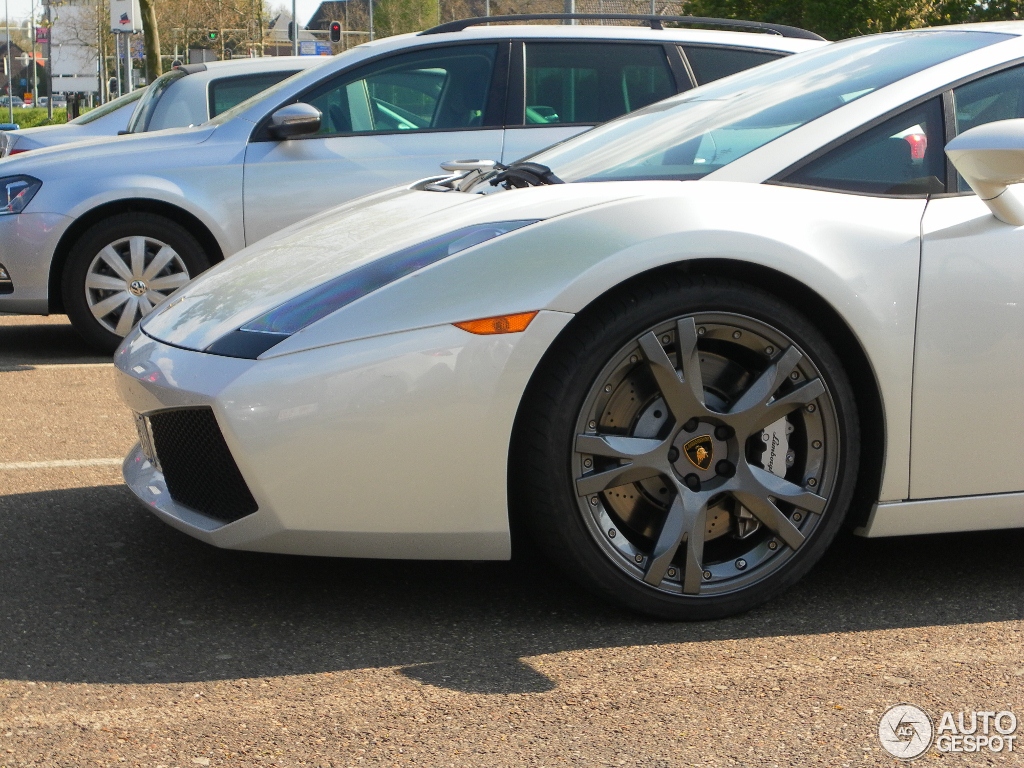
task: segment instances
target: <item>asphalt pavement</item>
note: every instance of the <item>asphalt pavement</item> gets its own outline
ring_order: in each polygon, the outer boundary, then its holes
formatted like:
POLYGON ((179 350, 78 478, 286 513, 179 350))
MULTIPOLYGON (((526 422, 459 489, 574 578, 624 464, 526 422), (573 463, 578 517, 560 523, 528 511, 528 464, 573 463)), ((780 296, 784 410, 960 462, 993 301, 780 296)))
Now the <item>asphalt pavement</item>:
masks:
MULTIPOLYGON (((938 719, 942 711, 1013 711, 1024 722, 1024 531, 865 541, 846 534, 798 588, 748 614, 719 622, 679 624, 648 620, 607 605, 574 585, 527 548, 506 563, 446 563, 303 558, 216 550, 170 529, 137 504, 120 482, 118 462, 135 440, 131 416, 114 394, 112 365, 80 344, 64 318, 0 317, 0 768, 19 766, 503 766, 868 766, 901 764, 881 749, 878 718, 892 705, 911 702, 938 719)), ((1012 752, 965 754, 926 753, 923 765, 1024 765, 1023 743, 1012 752)))

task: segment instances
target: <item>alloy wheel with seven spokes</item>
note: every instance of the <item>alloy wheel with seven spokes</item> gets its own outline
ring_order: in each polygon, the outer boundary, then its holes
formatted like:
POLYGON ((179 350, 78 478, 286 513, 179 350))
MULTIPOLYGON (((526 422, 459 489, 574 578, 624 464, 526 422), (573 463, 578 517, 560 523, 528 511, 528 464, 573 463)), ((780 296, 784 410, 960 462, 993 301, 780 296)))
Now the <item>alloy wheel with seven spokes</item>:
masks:
POLYGON ((188 283, 191 279, 183 260, 171 246, 155 238, 144 236, 132 236, 117 240, 102 248, 89 265, 85 283, 86 301, 95 320, 105 329, 120 336, 126 336, 138 321, 147 315, 174 291, 188 283))
POLYGON ((665 592, 695 596, 723 594, 747 587, 779 570, 819 525, 836 478, 840 447, 835 406, 817 368, 789 337, 766 323, 740 314, 706 313, 677 318, 647 331, 618 352, 599 375, 586 398, 577 425, 573 459, 577 502, 591 533, 615 563, 638 581, 665 592))

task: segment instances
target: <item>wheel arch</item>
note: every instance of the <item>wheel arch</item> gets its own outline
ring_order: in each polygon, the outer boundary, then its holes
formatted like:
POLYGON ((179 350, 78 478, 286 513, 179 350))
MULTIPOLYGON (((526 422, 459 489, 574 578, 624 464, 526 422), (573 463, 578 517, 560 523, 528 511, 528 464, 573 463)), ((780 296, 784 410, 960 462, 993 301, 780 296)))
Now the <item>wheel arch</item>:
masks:
POLYGON ((131 198, 112 201, 96 206, 77 218, 62 235, 55 249, 48 278, 49 312, 60 313, 64 311, 61 287, 62 276, 70 253, 75 244, 91 227, 108 218, 125 213, 150 213, 163 216, 188 230, 211 256, 211 265, 224 260, 223 249, 212 231, 195 215, 171 203, 147 198, 131 198))
MULTIPOLYGON (((832 305, 808 285, 786 274, 760 264, 729 259, 699 258, 659 266, 637 274, 598 295, 577 314, 577 318, 587 313, 632 284, 657 278, 660 273, 727 278, 765 290, 804 314, 815 318, 815 324, 843 361, 855 395, 861 427, 861 451, 859 472, 846 523, 850 527, 864 524, 879 496, 886 455, 876 447, 885 445, 886 429, 881 389, 870 359, 849 324, 832 305)), ((532 388, 560 340, 574 328, 575 318, 558 335, 536 367, 526 387, 514 420, 508 459, 509 504, 510 522, 514 535, 520 528, 515 489, 518 481, 515 463, 517 435, 524 422, 523 405, 531 395, 532 388)))

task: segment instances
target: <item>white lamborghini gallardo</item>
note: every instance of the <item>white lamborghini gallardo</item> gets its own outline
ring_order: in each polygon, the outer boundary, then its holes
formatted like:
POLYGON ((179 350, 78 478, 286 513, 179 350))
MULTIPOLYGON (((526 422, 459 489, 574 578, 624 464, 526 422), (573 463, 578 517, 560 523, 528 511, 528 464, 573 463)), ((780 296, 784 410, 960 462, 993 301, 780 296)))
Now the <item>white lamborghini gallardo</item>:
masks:
POLYGON ((138 415, 140 442, 123 464, 128 485, 163 520, 197 538, 227 548, 358 557, 499 559, 510 557, 510 516, 520 516, 566 573, 633 609, 670 618, 711 618, 750 608, 795 582, 819 559, 845 521, 867 537, 1024 526, 1024 409, 1020 363, 1024 355, 1024 206, 1012 186, 1024 176, 1024 24, 1000 24, 912 31, 858 38, 790 57, 660 102, 508 167, 484 161, 453 163, 447 175, 365 198, 308 220, 241 252, 179 292, 128 338, 115 356, 123 398, 138 415))

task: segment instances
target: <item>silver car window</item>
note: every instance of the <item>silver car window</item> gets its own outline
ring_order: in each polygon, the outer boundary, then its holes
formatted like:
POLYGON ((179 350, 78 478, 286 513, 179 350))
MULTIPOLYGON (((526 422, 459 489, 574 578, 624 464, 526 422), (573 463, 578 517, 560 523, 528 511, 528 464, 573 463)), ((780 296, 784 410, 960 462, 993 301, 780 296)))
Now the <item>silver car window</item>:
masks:
POLYGON ((862 37, 828 46, 751 69, 640 110, 542 152, 530 159, 548 166, 562 181, 590 181, 636 179, 694 179, 703 177, 771 141, 854 100, 940 62, 1010 38, 1004 34, 973 31, 945 30, 908 32, 862 37))

